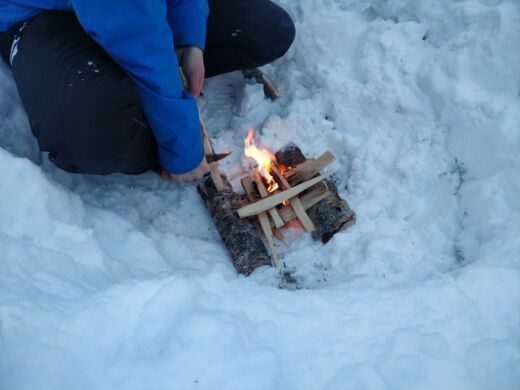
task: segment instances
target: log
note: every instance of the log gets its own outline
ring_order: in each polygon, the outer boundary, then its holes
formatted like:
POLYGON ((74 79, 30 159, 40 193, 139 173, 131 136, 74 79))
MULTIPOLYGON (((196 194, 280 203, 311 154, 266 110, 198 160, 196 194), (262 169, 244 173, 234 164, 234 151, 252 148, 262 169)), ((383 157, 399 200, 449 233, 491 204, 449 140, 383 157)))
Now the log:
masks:
MULTIPOLYGON (((350 208, 347 202, 340 197, 336 184, 330 179, 325 180, 331 193, 325 198, 307 210, 307 213, 317 229, 312 234, 312 238, 317 241, 319 240, 326 243, 338 232, 354 224, 356 220, 356 215, 350 208)), ((304 163, 306 158, 298 147, 294 144, 290 144, 278 151, 275 155, 278 164, 289 167, 304 163)))
POLYGON ((271 265, 271 259, 264 245, 255 228, 245 220, 240 218, 237 213, 237 209, 241 207, 241 199, 239 195, 233 192, 231 185, 225 176, 222 176, 223 189, 219 192, 216 188, 212 179, 208 177, 197 187, 198 191, 216 226, 222 240, 232 259, 234 266, 239 273, 247 276, 251 274, 256 268, 267 265, 271 265))

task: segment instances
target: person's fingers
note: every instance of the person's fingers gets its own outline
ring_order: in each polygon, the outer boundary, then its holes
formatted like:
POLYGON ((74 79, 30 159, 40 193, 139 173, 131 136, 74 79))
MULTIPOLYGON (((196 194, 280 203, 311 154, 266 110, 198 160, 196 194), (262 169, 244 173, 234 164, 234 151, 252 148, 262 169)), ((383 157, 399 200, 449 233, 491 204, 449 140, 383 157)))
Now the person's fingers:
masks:
POLYGON ((171 179, 171 175, 170 173, 163 170, 163 171, 160 172, 160 176, 163 180, 170 181, 171 179))
POLYGON ((177 183, 198 180, 202 179, 210 170, 209 165, 204 157, 198 167, 187 173, 176 175, 170 173, 165 171, 161 171, 161 177, 165 180, 172 181, 177 183))

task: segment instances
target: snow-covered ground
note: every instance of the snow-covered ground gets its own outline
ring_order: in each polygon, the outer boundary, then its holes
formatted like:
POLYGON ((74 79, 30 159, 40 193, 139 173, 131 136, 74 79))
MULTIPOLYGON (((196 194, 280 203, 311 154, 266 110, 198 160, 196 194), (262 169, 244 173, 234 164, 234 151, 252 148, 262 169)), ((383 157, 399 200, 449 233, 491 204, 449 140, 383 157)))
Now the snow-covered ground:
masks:
POLYGON ((358 215, 358 223, 323 246, 304 235, 280 246, 286 267, 296 275, 300 290, 279 289, 276 271, 263 268, 247 279, 237 275, 193 186, 167 184, 154 175, 96 177, 62 173, 39 154, 8 69, 0 64, 0 390, 78 389, 330 389, 421 389, 516 390, 520 388, 520 9, 518 0, 280 0, 297 22, 297 40, 286 57, 264 68, 283 94, 275 104, 265 101, 260 86, 246 84, 237 73, 207 81, 202 106, 216 149, 236 151, 221 167, 236 182, 243 172, 242 141, 250 127, 255 127, 260 141, 274 150, 295 139, 306 154, 315 155, 329 149, 337 156, 338 182, 343 195, 358 215))

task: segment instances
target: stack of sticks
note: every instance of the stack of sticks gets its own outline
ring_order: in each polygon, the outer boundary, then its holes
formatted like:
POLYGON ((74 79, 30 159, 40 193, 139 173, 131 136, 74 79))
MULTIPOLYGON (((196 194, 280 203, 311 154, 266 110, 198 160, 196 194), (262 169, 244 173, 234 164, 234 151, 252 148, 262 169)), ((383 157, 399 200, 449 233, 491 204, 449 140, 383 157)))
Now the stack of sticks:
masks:
POLYGON ((334 174, 335 170, 322 174, 318 173, 336 159, 329 150, 316 159, 308 159, 300 164, 282 169, 273 161, 270 167, 270 173, 278 185, 278 190, 271 192, 267 190, 265 181, 256 168, 247 176, 241 179, 241 183, 246 195, 248 202, 236 211, 240 218, 256 217, 271 252, 272 265, 279 268, 280 264, 274 245, 273 236, 281 237, 280 229, 290 221, 298 220, 306 232, 313 232, 317 229, 306 211, 331 194, 325 179, 334 174))

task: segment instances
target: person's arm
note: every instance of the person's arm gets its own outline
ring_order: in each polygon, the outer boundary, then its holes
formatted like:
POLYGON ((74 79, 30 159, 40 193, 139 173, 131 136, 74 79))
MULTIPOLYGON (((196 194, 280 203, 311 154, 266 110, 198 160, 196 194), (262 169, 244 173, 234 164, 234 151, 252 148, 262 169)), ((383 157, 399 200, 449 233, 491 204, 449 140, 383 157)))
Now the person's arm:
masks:
POLYGON ((174 53, 173 33, 167 21, 167 8, 165 0, 72 0, 74 10, 82 26, 93 39, 108 52, 111 57, 130 75, 142 102, 145 113, 158 143, 160 162, 163 169, 174 174, 183 174, 197 168, 203 159, 204 155, 196 103, 190 94, 183 92, 179 75, 177 59, 174 53))
POLYGON ((206 26, 206 22, 209 10, 207 0, 167 0, 167 20, 174 34, 174 41, 177 55, 188 80, 188 91, 198 99, 204 83, 205 73, 203 57, 203 51, 205 46, 206 26))

